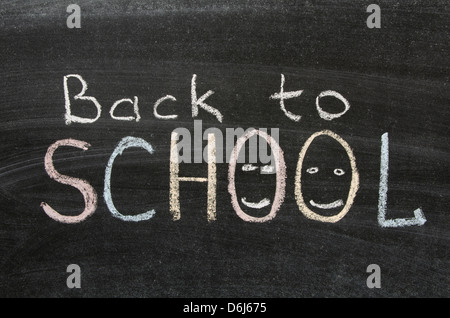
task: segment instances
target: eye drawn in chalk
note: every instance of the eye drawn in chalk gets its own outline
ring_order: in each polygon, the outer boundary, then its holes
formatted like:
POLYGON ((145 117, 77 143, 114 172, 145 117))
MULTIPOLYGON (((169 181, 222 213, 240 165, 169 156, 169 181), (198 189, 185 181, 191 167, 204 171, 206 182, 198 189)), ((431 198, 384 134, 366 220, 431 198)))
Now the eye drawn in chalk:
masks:
POLYGON ((260 173, 263 174, 274 174, 276 172, 275 169, 274 165, 265 165, 260 168, 260 173))
POLYGON ((314 174, 318 172, 319 170, 319 168, 317 167, 312 167, 307 169, 307 173, 312 174, 314 174))
POLYGON ((258 167, 254 165, 250 164, 244 164, 242 167, 242 171, 253 171, 258 169, 258 167))

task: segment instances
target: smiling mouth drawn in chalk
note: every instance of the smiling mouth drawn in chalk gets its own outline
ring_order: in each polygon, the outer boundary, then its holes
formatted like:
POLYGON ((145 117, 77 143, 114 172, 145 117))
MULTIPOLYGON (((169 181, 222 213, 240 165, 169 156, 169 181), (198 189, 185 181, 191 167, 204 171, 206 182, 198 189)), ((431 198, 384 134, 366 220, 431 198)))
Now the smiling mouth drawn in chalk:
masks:
POLYGON ((264 198, 260 201, 256 203, 254 202, 248 202, 245 197, 242 197, 241 200, 242 203, 248 207, 252 208, 259 209, 263 208, 269 205, 270 205, 271 201, 267 198, 264 198))
POLYGON ((343 206, 344 204, 343 200, 341 199, 339 199, 335 201, 330 203, 325 204, 317 203, 313 200, 310 200, 309 203, 313 206, 322 209, 331 209, 343 206))
MULTIPOLYGON (((313 206, 320 209, 332 209, 344 206, 344 203, 342 199, 337 200, 330 203, 318 203, 313 200, 310 200, 309 203, 313 206)), ((339 168, 335 168, 333 172, 336 176, 341 176, 345 174, 344 170, 339 168)), ((308 169, 307 168, 307 173, 311 174, 315 174, 320 171, 318 167, 312 167, 308 169)))

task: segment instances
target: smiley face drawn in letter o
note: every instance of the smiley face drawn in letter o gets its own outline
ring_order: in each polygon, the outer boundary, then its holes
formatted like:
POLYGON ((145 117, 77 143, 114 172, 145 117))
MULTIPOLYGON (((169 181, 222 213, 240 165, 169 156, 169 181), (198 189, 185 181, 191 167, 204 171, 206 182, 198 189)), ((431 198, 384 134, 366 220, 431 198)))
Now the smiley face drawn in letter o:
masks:
POLYGON ((322 222, 335 223, 342 219, 350 209, 354 201, 357 192, 359 188, 359 176, 354 155, 352 150, 347 142, 338 135, 331 131, 327 130, 323 130, 315 133, 308 138, 300 152, 296 171, 295 188, 295 195, 298 207, 305 216, 310 219, 322 222), (311 144, 315 138, 322 135, 329 136, 338 142, 345 150, 349 159, 352 175, 349 192, 345 204, 339 213, 329 216, 321 215, 311 210, 306 204, 301 190, 302 174, 302 167, 305 156, 311 144))
POLYGON ((253 222, 262 223, 273 219, 283 203, 285 195, 285 189, 286 167, 283 152, 274 138, 262 131, 255 129, 253 129, 242 136, 238 138, 230 158, 229 165, 228 179, 229 181, 228 190, 231 196, 231 203, 237 215, 246 222, 253 222), (245 143, 254 135, 256 135, 264 139, 272 149, 272 152, 274 159, 276 175, 276 189, 270 213, 263 217, 258 217, 250 216, 241 209, 236 192, 235 178, 237 159, 238 161, 238 156, 245 143))

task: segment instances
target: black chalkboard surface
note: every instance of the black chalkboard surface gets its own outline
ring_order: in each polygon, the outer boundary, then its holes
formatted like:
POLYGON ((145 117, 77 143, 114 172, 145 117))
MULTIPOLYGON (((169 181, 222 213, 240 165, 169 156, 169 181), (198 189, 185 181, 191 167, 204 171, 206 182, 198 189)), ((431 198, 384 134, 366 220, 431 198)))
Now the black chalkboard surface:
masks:
MULTIPOLYGON (((380 11, 367 10, 372 1, 307 0, 265 1, 230 0, 150 1, 79 1, 73 6, 63 1, 8 2, 0 6, 1 115, 0 194, 0 297, 448 297, 449 285, 449 162, 449 9, 447 0, 407 1, 376 1, 380 11), (234 148, 226 150, 228 131, 263 131, 252 138, 272 149, 272 166, 256 162, 229 163, 234 148), (181 154, 187 159, 201 158, 199 162, 174 162, 170 146, 181 140, 192 145, 181 154), (202 151, 214 150, 205 130, 214 131, 216 163, 202 159, 202 151), (371 15, 379 12, 380 27, 370 25, 371 15)), ((251 154, 250 139, 241 146, 251 154)), ((231 136, 232 146, 238 143, 238 136, 231 136)))

